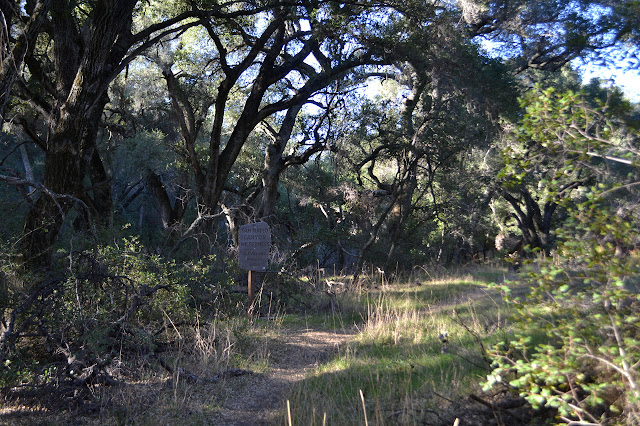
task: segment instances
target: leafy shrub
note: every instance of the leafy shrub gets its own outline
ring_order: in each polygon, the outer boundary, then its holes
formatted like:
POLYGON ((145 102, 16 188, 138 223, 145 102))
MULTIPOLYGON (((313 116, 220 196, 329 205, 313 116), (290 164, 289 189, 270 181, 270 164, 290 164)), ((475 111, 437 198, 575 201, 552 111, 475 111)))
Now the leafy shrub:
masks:
POLYGON ((577 167, 598 169, 599 185, 583 191, 582 201, 575 200, 572 207, 566 201, 567 219, 555 236, 558 242, 555 257, 529 263, 515 284, 518 288, 525 284, 530 287, 530 293, 522 299, 509 299, 517 308, 515 337, 489 350, 494 368, 485 385, 486 389, 504 386, 516 392, 533 406, 553 413, 557 421, 570 423, 575 421, 601 424, 611 422, 640 423, 640 296, 640 257, 638 253, 640 210, 633 189, 639 184, 633 172, 637 165, 633 131, 608 116, 606 105, 597 111, 589 109, 577 96, 557 94, 548 89, 527 110, 526 121, 521 131, 529 136, 529 148, 533 151, 537 144, 554 147, 546 151, 538 150, 540 158, 550 158, 557 163, 554 178, 570 175, 577 167), (628 175, 611 171, 619 164, 629 165, 628 175))
POLYGON ((593 198, 573 212, 573 221, 559 234, 561 259, 547 259, 538 267, 529 266, 521 277, 521 281, 531 286, 531 292, 524 300, 515 302, 518 309, 518 330, 513 340, 493 349, 494 368, 485 386, 489 388, 503 382, 524 397, 535 408, 546 406, 556 409, 560 419, 566 421, 574 420, 600 422, 608 418, 623 415, 630 419, 640 420, 640 395, 638 387, 640 358, 640 297, 638 293, 638 280, 640 276, 640 260, 635 252, 629 250, 638 240, 637 226, 628 218, 617 214, 593 198))
POLYGON ((60 260, 65 266, 49 276, 40 278, 20 273, 8 259, 4 260, 1 290, 3 295, 0 342, 0 361, 4 367, 0 375, 0 386, 12 386, 22 383, 38 386, 77 388, 91 383, 112 381, 112 361, 116 358, 125 360, 128 354, 152 353, 161 340, 161 331, 168 327, 178 327, 183 324, 194 324, 203 312, 209 314, 223 306, 229 279, 214 268, 215 259, 209 258, 180 265, 146 252, 136 237, 122 239, 116 243, 89 251, 67 253, 60 260))

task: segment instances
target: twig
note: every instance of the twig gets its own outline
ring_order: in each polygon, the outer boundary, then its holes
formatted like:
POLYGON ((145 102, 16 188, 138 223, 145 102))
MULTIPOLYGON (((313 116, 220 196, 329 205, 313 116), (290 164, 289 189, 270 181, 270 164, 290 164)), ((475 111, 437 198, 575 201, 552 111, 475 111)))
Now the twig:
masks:
POLYGON ((211 377, 202 377, 192 372, 181 367, 174 368, 165 362, 163 358, 157 356, 156 357, 163 368, 172 374, 176 374, 181 377, 182 377, 189 383, 195 384, 196 383, 216 383, 225 378, 234 377, 255 373, 253 371, 235 368, 230 368, 211 377))
MULTIPOLYGON (((520 424, 524 424, 525 422, 523 418, 509 411, 505 408, 503 408, 491 402, 485 400, 473 394, 470 394, 469 398, 491 409, 492 411, 507 414, 522 423, 520 424)), ((517 408, 516 406, 512 408, 517 408)))
POLYGON ((359 393, 361 398, 364 416, 365 424, 365 426, 368 426, 368 421, 367 417, 365 401, 363 393, 361 389, 359 389, 359 393))
POLYGON ((457 315, 453 316, 454 321, 460 325, 470 334, 480 347, 482 354, 482 360, 486 363, 483 367, 461 356, 460 354, 455 354, 475 366, 479 368, 484 368, 482 369, 488 370, 488 366, 491 365, 491 360, 487 357, 487 352, 481 339, 479 335, 472 330, 471 330, 457 315))

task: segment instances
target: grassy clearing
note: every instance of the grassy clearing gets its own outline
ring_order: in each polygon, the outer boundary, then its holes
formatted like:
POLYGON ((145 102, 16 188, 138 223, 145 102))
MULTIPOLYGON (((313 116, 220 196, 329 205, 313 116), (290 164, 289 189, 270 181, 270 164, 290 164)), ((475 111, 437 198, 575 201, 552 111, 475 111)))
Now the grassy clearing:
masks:
MULTIPOLYGON (((200 425, 234 424, 228 406, 243 396, 254 402, 267 397, 289 399, 293 425, 333 424, 338 425, 365 424, 365 411, 368 424, 453 424, 462 396, 478 390, 478 382, 487 372, 480 345, 503 339, 508 330, 502 296, 487 285, 503 280, 503 272, 495 269, 478 269, 471 271, 427 273, 419 271, 404 280, 391 283, 373 275, 361 291, 332 295, 319 291, 309 296, 309 303, 319 307, 316 312, 280 314, 251 320, 245 317, 204 321, 194 326, 173 327, 168 320, 164 340, 174 343, 155 353, 168 364, 185 369, 201 377, 210 377, 229 368, 252 370, 254 375, 230 378, 216 383, 191 383, 161 367, 156 358, 145 355, 135 359, 123 359, 114 374, 123 384, 113 387, 95 386, 92 406, 61 411, 49 404, 23 406, 20 401, 10 401, 0 411, 0 424, 200 425), (325 347, 327 356, 292 389, 272 374, 290 361, 296 362, 295 348, 299 347, 303 357, 317 356, 312 349, 303 348, 298 332, 305 330, 345 331, 353 336, 348 344, 325 347)), ((278 423, 288 423, 285 405, 278 423)), ((277 416, 278 399, 272 415, 277 416)))
POLYGON ((490 344, 504 338, 508 331, 507 316, 501 295, 497 291, 488 289, 488 284, 503 280, 503 273, 486 269, 444 277, 413 276, 404 283, 386 284, 360 295, 344 295, 340 303, 345 316, 352 316, 355 309, 363 319, 353 340, 339 351, 335 358, 314 370, 291 394, 290 401, 293 423, 302 425, 341 424, 452 424, 456 416, 455 410, 461 397, 478 390, 478 382, 486 376, 488 366, 483 357, 482 345, 490 344))

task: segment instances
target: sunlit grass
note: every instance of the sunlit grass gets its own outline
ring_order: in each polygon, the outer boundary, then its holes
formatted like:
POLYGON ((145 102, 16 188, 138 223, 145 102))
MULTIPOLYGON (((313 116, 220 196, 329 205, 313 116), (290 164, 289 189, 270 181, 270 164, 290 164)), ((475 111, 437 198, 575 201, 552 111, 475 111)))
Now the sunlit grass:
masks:
MULTIPOLYGON (((391 282, 371 279, 358 291, 347 290, 337 296, 317 292, 306 301, 319 309, 305 314, 280 312, 262 317, 228 317, 203 321, 192 327, 166 328, 165 341, 174 342, 171 350, 158 354, 169 364, 183 367, 201 377, 208 377, 232 367, 249 370, 260 376, 267 376, 273 371, 281 349, 287 346, 287 332, 293 330, 340 330, 353 335, 351 340, 310 372, 288 395, 293 425, 364 425, 363 396, 368 424, 437 424, 448 423, 449 403, 478 390, 478 382, 488 374, 479 341, 485 345, 506 339, 509 330, 508 315, 499 292, 488 287, 490 282, 502 282, 504 274, 501 270, 469 270, 448 274, 444 271, 426 273, 420 270, 408 277, 391 282), (446 346, 441 340, 446 333, 446 346)), ((147 359, 125 386, 104 390, 104 405, 98 418, 86 418, 86 424, 206 424, 223 410, 233 386, 238 393, 252 392, 245 377, 232 378, 229 383, 193 384, 163 370, 155 359, 147 359)), ((287 423, 283 414, 282 423, 287 423)))
POLYGON ((469 273, 449 277, 412 277, 406 282, 386 283, 365 293, 345 295, 341 301, 345 310, 358 311, 362 320, 353 339, 329 362, 316 369, 293 391, 290 402, 295 424, 364 424, 365 419, 360 394, 362 390, 369 424, 427 424, 442 419, 433 413, 446 413, 447 402, 475 390, 488 371, 488 366, 483 356, 483 346, 504 339, 508 330, 507 314, 500 293, 487 287, 490 282, 499 282, 503 277, 502 272, 486 271, 477 278, 469 273))

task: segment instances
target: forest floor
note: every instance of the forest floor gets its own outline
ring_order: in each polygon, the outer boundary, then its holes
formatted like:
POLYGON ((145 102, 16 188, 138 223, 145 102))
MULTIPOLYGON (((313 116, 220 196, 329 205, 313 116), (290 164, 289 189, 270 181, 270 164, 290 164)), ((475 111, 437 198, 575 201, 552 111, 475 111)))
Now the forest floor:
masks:
POLYGON ((265 373, 248 375, 241 377, 228 379, 226 385, 227 397, 217 413, 211 419, 211 424, 245 426, 284 423, 283 412, 285 412, 286 397, 295 384, 304 379, 307 373, 329 359, 346 342, 353 336, 353 332, 345 331, 333 331, 310 328, 302 329, 281 329, 280 339, 272 340, 269 351, 270 367, 265 373))
POLYGON ((0 425, 40 425, 115 424, 176 425, 191 424, 253 426, 285 423, 286 397, 298 382, 304 379, 307 373, 327 360, 354 335, 355 330, 330 330, 312 327, 279 326, 277 333, 266 338, 259 346, 254 348, 263 367, 261 372, 255 372, 249 369, 241 370, 244 374, 228 376, 215 383, 204 380, 198 383, 174 383, 175 375, 171 375, 158 366, 155 372, 147 372, 147 378, 139 381, 128 381, 115 387, 101 389, 99 398, 103 401, 99 410, 89 407, 72 410, 57 411, 49 406, 35 404, 31 401, 11 401, 0 405, 0 425))
POLYGON ((370 424, 449 424, 469 408, 465 398, 455 396, 470 393, 470 387, 486 372, 476 368, 482 361, 477 343, 478 338, 493 340, 508 328, 498 290, 486 288, 487 283, 503 281, 503 271, 481 271, 475 274, 459 274, 453 277, 408 280, 398 285, 376 285, 357 295, 344 295, 323 308, 316 300, 306 300, 317 309, 308 314, 284 314, 262 318, 235 318, 204 324, 189 332, 174 330, 182 343, 172 350, 121 362, 113 371, 120 384, 113 386, 96 385, 83 406, 69 406, 64 400, 29 398, 22 400, 0 401, 0 425, 257 425, 288 424, 288 401, 295 424, 366 424, 362 409, 366 401, 370 424), (448 349, 443 346, 440 335, 445 329, 449 335, 448 349), (196 380, 187 380, 192 372, 196 380))

